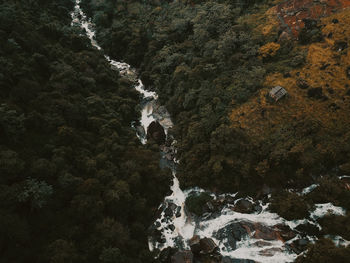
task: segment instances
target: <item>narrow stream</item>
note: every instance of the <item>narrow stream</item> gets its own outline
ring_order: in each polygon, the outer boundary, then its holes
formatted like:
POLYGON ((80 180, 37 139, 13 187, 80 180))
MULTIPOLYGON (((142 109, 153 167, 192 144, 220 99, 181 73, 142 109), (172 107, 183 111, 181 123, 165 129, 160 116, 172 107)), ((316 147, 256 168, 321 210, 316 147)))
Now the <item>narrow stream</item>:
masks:
MULTIPOLYGON (((235 198, 236 194, 229 194, 217 195, 206 192, 212 197, 212 201, 207 204, 207 212, 200 217, 191 215, 186 211, 185 202, 186 198, 191 195, 198 195, 206 191, 198 188, 194 188, 182 191, 176 173, 176 141, 170 137, 170 144, 161 146, 161 154, 167 166, 171 168, 174 176, 171 188, 172 194, 164 198, 163 202, 159 207, 159 217, 150 228, 153 231, 149 238, 149 250, 157 249, 162 250, 168 247, 175 247, 181 250, 190 249, 189 241, 195 234, 201 238, 209 237, 218 245, 221 255, 234 259, 248 259, 258 262, 269 262, 274 263, 293 262, 300 252, 297 248, 302 243, 312 242, 317 239, 312 236, 307 236, 298 230, 299 225, 312 225, 320 229, 319 225, 316 220, 328 213, 344 215, 346 211, 342 207, 337 207, 330 203, 317 205, 311 210, 308 219, 289 221, 268 210, 269 203, 247 197, 243 198, 235 198)), ((164 106, 159 105, 158 96, 155 92, 146 90, 136 71, 129 64, 116 61, 105 55, 112 68, 119 71, 123 75, 135 83, 134 87, 142 96, 142 106, 141 119, 132 124, 142 144, 147 144, 147 129, 152 122, 157 122, 164 128, 164 132, 168 137, 168 129, 173 126, 170 115, 164 106)), ((103 50, 95 40, 95 33, 93 25, 83 12, 80 6, 81 0, 76 0, 74 10, 71 14, 72 18, 72 26, 79 26, 84 30, 92 45, 99 50, 103 50)), ((300 195, 307 194, 318 186, 313 185, 300 191, 300 195)), ((332 237, 338 245, 350 243, 340 237, 332 237)))

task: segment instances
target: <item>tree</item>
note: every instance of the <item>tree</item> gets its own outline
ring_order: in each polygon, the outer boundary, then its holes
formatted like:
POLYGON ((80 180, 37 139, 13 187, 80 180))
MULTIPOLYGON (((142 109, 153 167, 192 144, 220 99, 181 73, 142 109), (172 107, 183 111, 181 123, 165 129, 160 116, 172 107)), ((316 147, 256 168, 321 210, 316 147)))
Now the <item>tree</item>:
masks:
POLYGON ((49 186, 45 181, 38 181, 37 179, 29 178, 24 181, 23 185, 23 189, 21 193, 19 194, 18 199, 21 202, 29 202, 29 203, 32 209, 37 208, 39 209, 46 205, 48 201, 48 199, 53 193, 53 188, 50 184, 49 186))

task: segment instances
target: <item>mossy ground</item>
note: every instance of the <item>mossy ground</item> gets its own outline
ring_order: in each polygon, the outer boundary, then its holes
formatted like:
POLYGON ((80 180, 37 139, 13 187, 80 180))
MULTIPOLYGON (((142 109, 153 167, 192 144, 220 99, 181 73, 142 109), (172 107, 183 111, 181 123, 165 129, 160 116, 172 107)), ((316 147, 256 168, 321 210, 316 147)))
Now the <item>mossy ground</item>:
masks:
MULTIPOLYGON (((262 88, 247 102, 241 105, 233 107, 230 117, 233 127, 243 129, 246 134, 259 145, 277 138, 276 144, 283 142, 283 147, 271 146, 270 154, 265 162, 265 168, 272 165, 274 151, 283 149, 288 156, 298 155, 301 163, 299 169, 303 169, 313 165, 317 165, 317 161, 327 161, 332 160, 332 164, 346 162, 345 157, 348 152, 348 143, 350 139, 349 127, 350 99, 349 93, 350 87, 350 79, 347 75, 347 70, 350 64, 350 53, 347 48, 350 38, 350 9, 320 20, 319 23, 324 37, 324 41, 301 46, 296 41, 294 49, 306 50, 307 54, 304 65, 286 72, 278 67, 266 76, 262 88), (271 88, 278 85, 284 87, 289 95, 276 103, 269 101, 268 93, 271 88), (319 92, 317 96, 312 95, 315 91, 319 92), (346 47, 342 50, 339 46, 346 47)), ((272 56, 277 56, 277 60, 265 62, 270 65, 278 62, 278 55, 273 52, 272 56)))

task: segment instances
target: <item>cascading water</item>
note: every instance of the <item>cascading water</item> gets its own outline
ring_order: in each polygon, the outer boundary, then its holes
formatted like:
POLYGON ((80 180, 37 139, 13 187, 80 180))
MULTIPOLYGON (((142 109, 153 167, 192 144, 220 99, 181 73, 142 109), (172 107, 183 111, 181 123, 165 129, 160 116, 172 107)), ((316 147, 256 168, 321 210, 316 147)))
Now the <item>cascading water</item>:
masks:
MULTIPOLYGON (((268 211, 268 204, 261 201, 255 201, 248 197, 244 198, 235 198, 236 194, 217 195, 209 193, 212 198, 212 202, 208 204, 208 212, 201 216, 187 215, 185 204, 186 197, 197 195, 205 191, 196 187, 182 192, 177 178, 175 168, 177 162, 175 158, 176 150, 174 145, 177 141, 173 140, 170 144, 161 146, 161 152, 167 166, 171 168, 174 176, 171 188, 172 194, 166 197, 159 208, 160 215, 151 228, 155 234, 149 237, 149 250, 157 249, 162 250, 168 247, 175 247, 181 249, 189 249, 189 240, 195 235, 211 238, 218 246, 221 254, 230 258, 240 258, 253 260, 257 262, 293 262, 297 255, 293 245, 296 241, 305 240, 312 241, 317 238, 305 235, 296 229, 299 225, 308 224, 320 228, 316 220, 328 213, 341 215, 345 214, 345 210, 330 203, 324 204, 317 204, 310 214, 309 218, 303 220, 287 221, 276 214, 268 211), (249 207, 254 207, 249 211, 236 210, 240 203, 244 203, 249 207)), ((136 131, 138 137, 144 145, 147 141, 147 130, 152 122, 157 121, 164 129, 165 134, 168 135, 168 130, 173 124, 169 114, 165 108, 158 103, 158 96, 155 92, 147 91, 141 81, 137 76, 137 72, 129 64, 116 61, 105 55, 111 66, 123 75, 135 83, 134 88, 143 96, 140 124, 136 122, 132 124, 136 131)), ((82 28, 94 47, 101 51, 101 48, 96 41, 92 23, 88 19, 80 7, 80 0, 76 0, 74 10, 71 14, 72 18, 72 26, 78 26, 82 28)), ((300 196, 307 194, 319 186, 315 184, 299 192, 300 196)), ((348 244, 349 242, 337 236, 332 238, 336 244, 348 244)))

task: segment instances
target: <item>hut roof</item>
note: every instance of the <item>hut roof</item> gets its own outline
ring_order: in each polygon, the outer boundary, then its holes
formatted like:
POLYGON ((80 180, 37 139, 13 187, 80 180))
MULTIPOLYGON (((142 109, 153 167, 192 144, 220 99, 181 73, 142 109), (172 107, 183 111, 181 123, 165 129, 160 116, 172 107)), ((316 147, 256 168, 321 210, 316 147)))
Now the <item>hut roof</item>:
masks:
POLYGON ((276 101, 277 101, 281 98, 287 94, 287 92, 283 87, 279 86, 276 86, 270 90, 269 95, 276 101))

